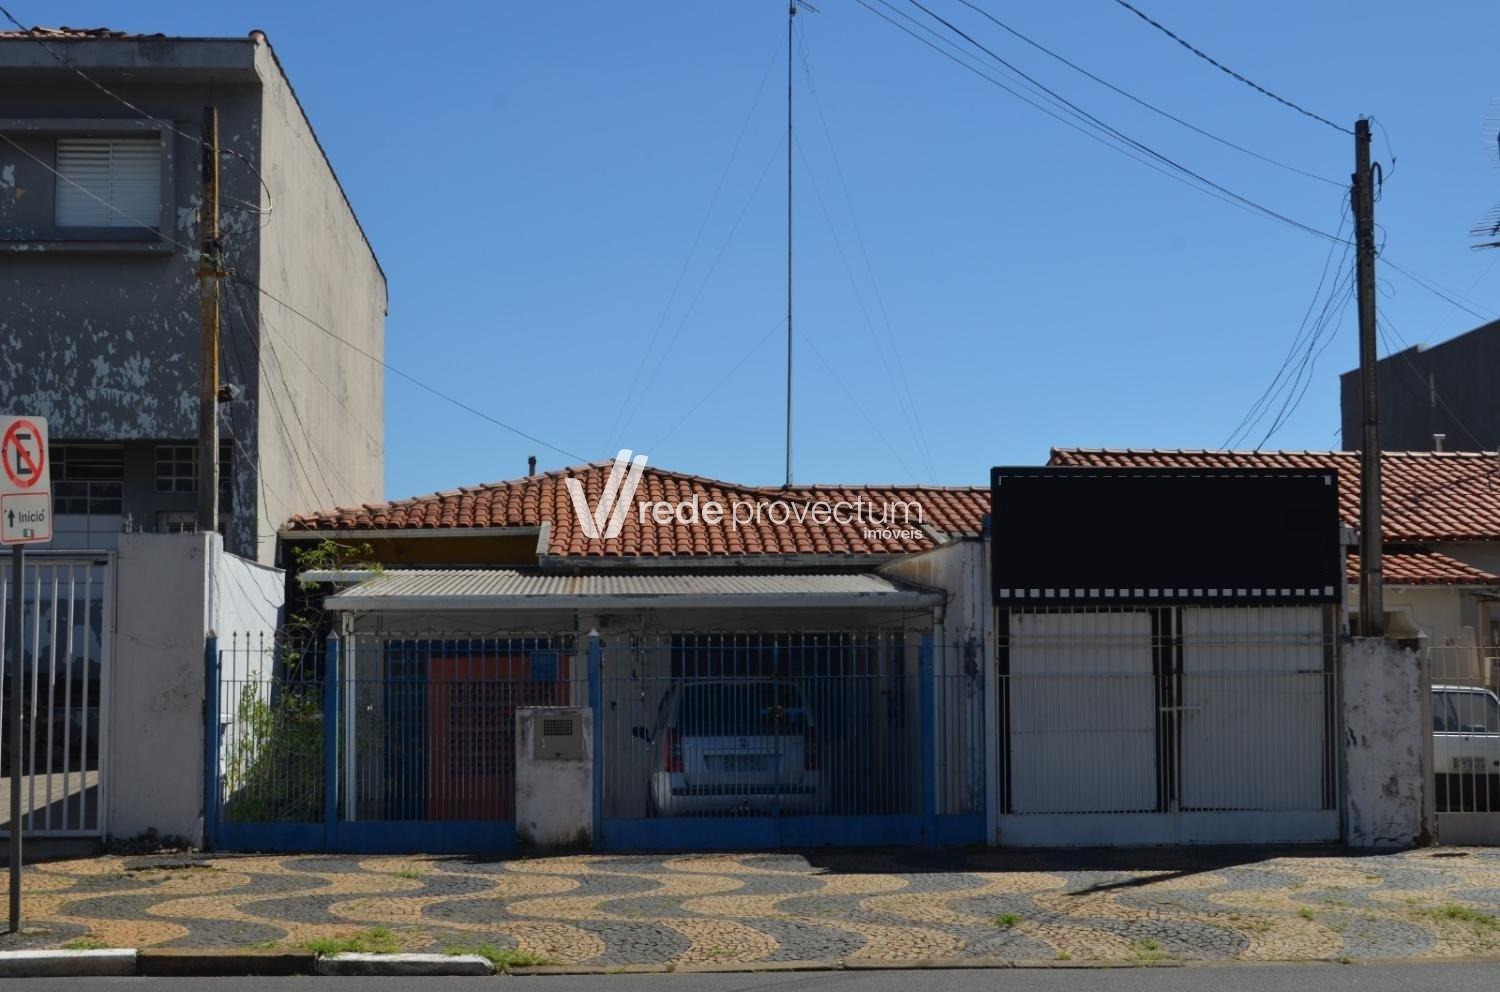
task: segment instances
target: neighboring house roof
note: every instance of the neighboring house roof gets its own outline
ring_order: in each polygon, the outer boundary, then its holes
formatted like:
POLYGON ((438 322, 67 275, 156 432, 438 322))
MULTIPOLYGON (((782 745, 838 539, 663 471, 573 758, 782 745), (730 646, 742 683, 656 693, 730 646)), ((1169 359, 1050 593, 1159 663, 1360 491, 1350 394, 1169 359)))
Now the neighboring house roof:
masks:
POLYGON ((445 528, 548 527, 548 556, 610 558, 688 556, 827 555, 897 555, 929 550, 944 538, 977 535, 989 506, 989 487, 801 485, 789 489, 744 486, 647 466, 634 500, 638 501, 717 501, 730 512, 736 503, 783 500, 801 507, 820 501, 883 505, 916 501, 921 507, 922 532, 916 537, 866 536, 867 529, 916 529, 915 512, 910 527, 899 519, 883 523, 866 513, 859 520, 846 510, 847 523, 815 521, 811 516, 778 524, 763 518, 757 523, 734 523, 731 519, 694 525, 641 523, 637 512, 628 514, 620 536, 607 540, 587 537, 578 524, 565 480, 579 479, 591 505, 596 505, 614 462, 603 462, 387 503, 331 510, 294 517, 285 528, 287 532, 403 531, 445 528))
POLYGON ((21 30, 10 28, 0 31, 0 39, 29 38, 41 38, 47 40, 93 39, 159 38, 164 36, 158 33, 150 35, 133 33, 106 28, 76 28, 61 26, 54 28, 36 26, 28 30, 21 30))
POLYGON ((330 596, 325 603, 330 610, 382 610, 439 611, 576 608, 698 608, 725 607, 770 609, 860 607, 923 608, 943 602, 944 595, 871 574, 767 574, 556 575, 531 570, 490 569, 484 570, 390 570, 330 596))
MULTIPOLYGON (((1383 541, 1392 544, 1416 544, 1442 542, 1500 541, 1500 455, 1478 452, 1385 452, 1382 456, 1383 541)), ((1357 528, 1359 521, 1360 455, 1356 452, 1314 451, 1270 451, 1250 452, 1186 450, 1053 448, 1049 465, 1114 468, 1195 468, 1336 469, 1338 473, 1340 515, 1345 523, 1357 528)))
MULTIPOLYGON (((1382 576, 1387 585, 1463 585, 1486 586, 1500 585, 1500 577, 1437 552, 1420 549, 1398 549, 1385 551, 1382 556, 1382 576)), ((1358 582, 1359 558, 1357 554, 1349 553, 1347 566, 1349 582, 1358 582)))

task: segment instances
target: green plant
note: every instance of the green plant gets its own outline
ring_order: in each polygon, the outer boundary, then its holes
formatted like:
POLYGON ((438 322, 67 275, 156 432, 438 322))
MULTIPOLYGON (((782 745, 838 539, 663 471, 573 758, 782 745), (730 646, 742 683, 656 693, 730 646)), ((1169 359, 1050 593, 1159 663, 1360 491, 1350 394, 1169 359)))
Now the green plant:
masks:
POLYGON ((108 945, 103 942, 91 937, 84 936, 72 939, 62 944, 62 949, 78 951, 105 949, 108 945))
POLYGON ((993 918, 993 922, 997 927, 1006 928, 1014 927, 1022 919, 1019 914, 1012 912, 1008 912, 1000 915, 993 918))
POLYGON ((292 677, 240 684, 235 726, 226 734, 224 756, 225 820, 233 822, 313 821, 323 818, 323 719, 321 709, 321 687, 315 682, 298 680, 292 672, 292 677))
POLYGON ((1162 949, 1159 941, 1149 938, 1133 940, 1130 946, 1131 957, 1138 962, 1150 963, 1168 959, 1170 955, 1162 949))
POLYGON ((413 869, 402 869, 395 873, 396 877, 407 880, 417 880, 423 877, 420 871, 413 869))
POLYGON ((1458 904, 1448 904, 1433 910, 1429 911, 1428 915, 1438 919, 1467 923, 1485 929, 1500 927, 1500 922, 1495 917, 1480 911, 1458 904))
POLYGON ((1072 955, 1066 951, 1059 951, 1055 956, 1055 960, 1062 961, 1067 961, 1072 960, 1072 955))
POLYGON ((545 965, 551 962, 547 959, 534 953, 518 948, 497 948, 487 943, 475 946, 449 945, 443 952, 449 955, 477 955, 485 958, 499 971, 507 971, 511 968, 545 965))
POLYGON ((343 938, 319 938, 308 941, 304 944, 305 948, 321 956, 326 956, 344 953, 390 954, 397 953, 400 949, 391 930, 384 927, 375 927, 343 938))
POLYGON ((1302 919, 1310 921, 1314 919, 1314 913, 1309 907, 1302 907, 1298 909, 1298 914, 1302 919))

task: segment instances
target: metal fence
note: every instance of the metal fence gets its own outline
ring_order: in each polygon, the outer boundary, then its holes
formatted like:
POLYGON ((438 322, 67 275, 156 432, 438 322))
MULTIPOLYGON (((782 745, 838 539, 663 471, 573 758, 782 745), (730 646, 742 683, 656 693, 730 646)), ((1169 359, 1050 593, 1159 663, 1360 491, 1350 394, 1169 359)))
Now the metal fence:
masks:
POLYGON ((23 831, 33 836, 97 836, 103 832, 102 798, 107 750, 112 567, 107 559, 28 556, 22 590, 24 601, 21 636, 23 745, 19 759, 10 753, 8 720, 11 688, 11 652, 7 642, 12 597, 9 568, 0 582, 0 643, 5 665, 0 701, 0 813, 0 836, 8 836, 10 775, 23 774, 23 831))
POLYGON ((1428 649, 1433 742, 1432 755, 1434 806, 1439 818, 1438 831, 1440 841, 1455 843, 1472 842, 1482 838, 1489 843, 1500 843, 1500 651, 1490 646, 1435 646, 1428 649))
POLYGON ((632 838, 619 846, 713 845, 742 835, 770 843, 788 842, 783 834, 728 831, 726 821, 798 819, 797 839, 813 843, 825 836, 853 844, 868 836, 915 843, 922 838, 924 812, 936 816, 983 815, 983 673, 978 652, 932 646, 903 631, 856 631, 731 633, 686 632, 627 635, 609 639, 602 654, 600 753, 605 764, 602 797, 605 836, 632 838), (687 827, 681 820, 705 821, 701 830, 687 827))
POLYGON ((1313 607, 1164 607, 1013 611, 1001 617, 1000 706, 1003 812, 1011 814, 1092 814, 1333 810, 1337 801, 1336 728, 1337 724, 1336 639, 1332 610, 1313 607))
POLYGON ((936 647, 902 631, 840 631, 816 633, 659 633, 580 639, 570 634, 352 638, 341 644, 299 646, 264 637, 231 636, 213 654, 217 746, 207 780, 213 803, 212 840, 229 847, 495 849, 513 842, 517 707, 586 705, 595 711, 596 829, 620 847, 722 846, 736 835, 720 832, 726 822, 804 821, 801 832, 744 835, 762 843, 979 840, 984 806, 984 673, 979 646, 936 647), (705 825, 703 838, 672 827, 686 819, 705 825))

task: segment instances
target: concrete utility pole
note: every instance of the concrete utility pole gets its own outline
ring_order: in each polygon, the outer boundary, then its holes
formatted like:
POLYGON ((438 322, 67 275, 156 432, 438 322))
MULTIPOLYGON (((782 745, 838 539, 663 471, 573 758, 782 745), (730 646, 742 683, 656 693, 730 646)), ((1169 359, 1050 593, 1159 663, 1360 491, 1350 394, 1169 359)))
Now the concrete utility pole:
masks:
POLYGON ((1371 132, 1369 119, 1360 119, 1355 123, 1355 169, 1351 197, 1355 220, 1360 364, 1362 388, 1362 422, 1359 607, 1361 636, 1378 638, 1384 631, 1382 576, 1381 499, 1381 457, 1379 434, 1377 328, 1375 287, 1374 184, 1370 153, 1371 132))
POLYGON ((219 282, 222 272, 219 196, 220 164, 217 108, 212 106, 204 108, 202 144, 202 166, 203 196, 199 214, 200 242, 199 276, 202 314, 202 324, 198 450, 198 531, 205 533, 217 532, 219 512, 218 404, 219 400, 220 294, 219 282))

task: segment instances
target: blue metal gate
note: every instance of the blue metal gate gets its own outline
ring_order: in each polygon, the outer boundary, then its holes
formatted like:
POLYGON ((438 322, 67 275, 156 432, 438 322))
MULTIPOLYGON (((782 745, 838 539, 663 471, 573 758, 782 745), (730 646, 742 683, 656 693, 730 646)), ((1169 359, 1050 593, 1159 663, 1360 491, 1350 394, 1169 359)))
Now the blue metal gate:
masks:
POLYGON ((593 677, 600 761, 596 791, 596 843, 604 849, 744 849, 817 846, 900 845, 979 842, 983 832, 983 682, 981 668, 949 670, 950 653, 903 631, 859 631, 812 633, 684 633, 619 636, 595 647, 593 677))
POLYGON ((514 849, 515 710, 521 706, 581 704, 584 683, 572 636, 526 636, 424 638, 353 638, 312 648, 264 637, 237 637, 209 648, 209 741, 205 789, 210 798, 207 831, 211 846, 232 850, 388 852, 502 852, 514 849))
POLYGON ((232 850, 388 852, 507 852, 515 847, 515 710, 524 706, 591 706, 595 715, 593 833, 596 850, 662 850, 980 843, 984 832, 984 680, 978 650, 944 647, 905 631, 857 630, 816 633, 675 633, 578 638, 570 634, 353 638, 312 646, 238 635, 208 649, 206 831, 210 847, 232 850))

